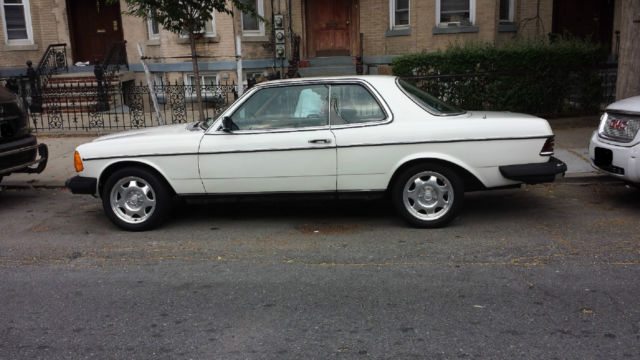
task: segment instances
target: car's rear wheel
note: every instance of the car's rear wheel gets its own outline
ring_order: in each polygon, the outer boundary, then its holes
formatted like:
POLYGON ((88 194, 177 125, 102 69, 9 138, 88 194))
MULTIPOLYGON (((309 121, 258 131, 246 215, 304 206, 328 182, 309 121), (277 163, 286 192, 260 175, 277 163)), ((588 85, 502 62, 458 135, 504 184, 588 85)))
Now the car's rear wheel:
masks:
POLYGON ((443 165, 426 163, 409 167, 400 173, 392 188, 392 200, 396 209, 402 217, 412 225, 418 227, 432 228, 444 226, 454 219, 462 205, 464 194, 463 182, 455 171, 443 165))
POLYGON ((131 231, 139 231, 152 229, 160 225, 169 213, 171 206, 171 193, 165 182, 152 172, 142 168, 127 167, 118 170, 108 177, 102 192, 102 199, 104 211, 112 222, 123 229, 131 231))

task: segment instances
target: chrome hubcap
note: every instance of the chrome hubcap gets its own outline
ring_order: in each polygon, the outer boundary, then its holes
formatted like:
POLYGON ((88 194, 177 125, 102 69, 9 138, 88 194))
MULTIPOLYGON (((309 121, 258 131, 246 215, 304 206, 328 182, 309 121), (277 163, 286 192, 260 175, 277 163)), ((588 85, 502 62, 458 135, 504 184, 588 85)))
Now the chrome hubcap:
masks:
POLYGON ((143 222, 149 218, 153 213, 156 207, 156 199, 154 190, 144 179, 132 176, 120 179, 113 187, 110 194, 110 201, 111 207, 115 214, 122 220, 130 224, 143 222))
POLYGON ((440 218, 446 214, 450 209, 454 199, 453 187, 449 180, 444 176, 436 172, 426 171, 417 174, 410 178, 405 185, 403 192, 403 200, 405 208, 415 217, 424 220, 435 220, 440 218))

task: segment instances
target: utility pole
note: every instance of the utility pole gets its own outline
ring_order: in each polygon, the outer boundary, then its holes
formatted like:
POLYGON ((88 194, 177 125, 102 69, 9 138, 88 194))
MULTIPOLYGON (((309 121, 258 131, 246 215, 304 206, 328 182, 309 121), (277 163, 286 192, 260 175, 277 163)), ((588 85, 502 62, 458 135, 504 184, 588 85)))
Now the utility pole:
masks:
POLYGON ((242 62, 241 37, 240 35, 236 35, 236 58, 237 68, 238 86, 237 90, 238 94, 238 97, 242 96, 243 92, 243 78, 242 73, 243 75, 242 62))
POLYGON ((140 59, 144 69, 147 83, 152 100, 158 119, 160 125, 165 125, 164 120, 160 111, 157 99, 156 93, 154 90, 153 86, 150 72, 144 60, 145 58, 140 44, 138 41, 137 47, 140 57, 140 59))

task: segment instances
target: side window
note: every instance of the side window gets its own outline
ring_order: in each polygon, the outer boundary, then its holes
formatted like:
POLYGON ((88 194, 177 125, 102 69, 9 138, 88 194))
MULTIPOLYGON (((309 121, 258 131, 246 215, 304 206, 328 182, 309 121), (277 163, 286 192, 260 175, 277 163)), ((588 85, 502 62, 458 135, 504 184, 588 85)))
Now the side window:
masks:
POLYGON ((260 130, 294 128, 324 126, 328 125, 328 95, 329 91, 326 85, 313 85, 311 86, 298 86, 267 88, 260 90, 255 93, 237 109, 231 117, 238 130, 260 130))
POLYGON ((386 115, 370 92, 360 85, 333 85, 331 89, 331 124, 335 125, 381 121, 385 119, 386 115))

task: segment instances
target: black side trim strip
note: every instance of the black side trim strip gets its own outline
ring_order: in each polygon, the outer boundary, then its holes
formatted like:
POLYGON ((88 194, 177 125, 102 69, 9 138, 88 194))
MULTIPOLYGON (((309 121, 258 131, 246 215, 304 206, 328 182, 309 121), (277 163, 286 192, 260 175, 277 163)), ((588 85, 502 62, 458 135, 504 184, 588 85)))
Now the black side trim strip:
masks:
POLYGON ((551 136, 531 136, 529 137, 512 137, 498 138, 476 139, 435 140, 408 142, 395 142, 372 144, 358 144, 334 146, 299 148, 265 149, 247 150, 228 151, 189 153, 145 154, 141 155, 122 155, 103 157, 85 158, 81 159, 84 161, 101 160, 123 158, 137 158, 148 157, 171 156, 207 155, 242 153, 271 152, 290 151, 321 150, 340 148, 369 147, 406 145, 429 144, 468 142, 505 141, 517 140, 540 139, 545 139, 551 136))
POLYGON ((102 160, 122 158, 138 158, 149 157, 172 156, 183 156, 198 155, 197 151, 194 153, 171 153, 161 154, 163 153, 155 154, 132 155, 119 155, 102 157, 86 158, 82 158, 83 161, 102 160))
POLYGON ((381 190, 365 191, 321 191, 299 192, 282 192, 260 193, 232 193, 228 194, 222 193, 196 194, 179 194, 179 197, 190 203, 234 202, 275 201, 286 201, 290 200, 294 201, 305 200, 330 199, 337 200, 362 199, 368 200, 379 199, 384 197, 386 189, 381 190))
POLYGON ((433 144, 446 143, 471 142, 501 141, 521 140, 536 139, 545 139, 551 136, 531 136, 529 137, 512 137, 498 138, 476 139, 464 139, 442 140, 419 141, 409 142, 394 142, 374 144, 361 144, 343 145, 337 147, 339 148, 364 147, 390 146, 399 145, 433 144))

